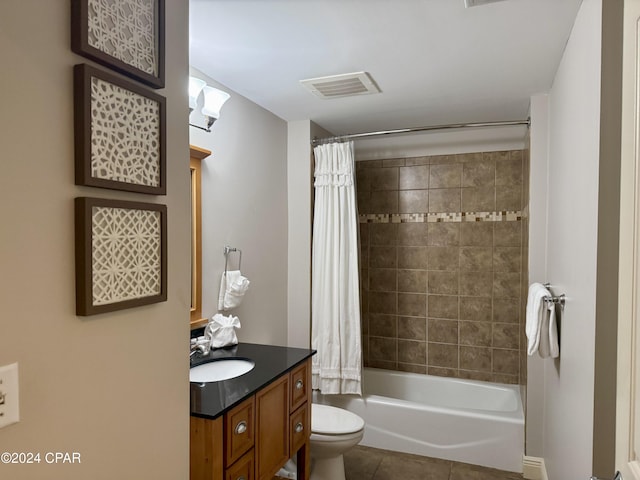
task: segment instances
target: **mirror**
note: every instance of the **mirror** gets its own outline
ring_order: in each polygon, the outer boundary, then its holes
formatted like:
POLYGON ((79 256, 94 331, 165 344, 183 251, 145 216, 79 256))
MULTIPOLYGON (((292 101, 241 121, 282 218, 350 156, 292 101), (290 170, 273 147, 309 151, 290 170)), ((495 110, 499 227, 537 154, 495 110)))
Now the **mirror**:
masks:
POLYGON ((191 211, 191 304, 190 320, 191 328, 197 328, 207 323, 207 319, 202 318, 202 248, 201 207, 201 163, 203 159, 211 155, 211 151, 190 145, 191 211))

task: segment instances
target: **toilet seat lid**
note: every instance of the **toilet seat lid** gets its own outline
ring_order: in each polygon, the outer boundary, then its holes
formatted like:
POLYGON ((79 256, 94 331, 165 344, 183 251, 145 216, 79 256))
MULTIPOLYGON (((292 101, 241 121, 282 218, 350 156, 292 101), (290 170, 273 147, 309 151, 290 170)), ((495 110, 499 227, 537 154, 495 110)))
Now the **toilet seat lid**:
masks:
POLYGON ((312 432, 320 434, 332 435, 354 433, 364 429, 364 420, 356 414, 343 409, 326 405, 312 404, 311 427, 312 432))

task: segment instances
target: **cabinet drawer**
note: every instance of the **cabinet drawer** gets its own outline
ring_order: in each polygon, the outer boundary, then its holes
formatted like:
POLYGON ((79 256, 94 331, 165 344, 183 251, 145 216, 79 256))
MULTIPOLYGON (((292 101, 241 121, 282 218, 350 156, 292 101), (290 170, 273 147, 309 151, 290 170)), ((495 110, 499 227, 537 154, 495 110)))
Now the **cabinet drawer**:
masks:
POLYGON ((252 449, 246 453, 230 467, 225 470, 225 480, 254 480, 254 450, 252 449))
POLYGON ((311 366, 310 361, 306 361, 306 362, 292 370, 290 374, 291 378, 290 385, 290 412, 294 412, 296 410, 306 401, 310 392, 311 385, 310 384, 310 368, 311 366))
POLYGON ((309 438, 310 434, 310 405, 306 403, 290 416, 290 453, 291 455, 304 445, 309 438))
POLYGON ((230 466, 254 445, 255 417, 255 396, 248 399, 228 412, 225 416, 225 465, 230 466))

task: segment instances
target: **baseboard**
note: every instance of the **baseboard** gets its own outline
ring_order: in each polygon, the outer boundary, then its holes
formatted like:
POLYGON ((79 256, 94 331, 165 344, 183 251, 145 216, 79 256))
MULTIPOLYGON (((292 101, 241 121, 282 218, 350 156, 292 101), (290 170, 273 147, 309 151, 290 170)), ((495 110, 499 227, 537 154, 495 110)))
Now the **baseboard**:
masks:
POLYGON ((548 480, 544 459, 540 457, 523 456, 523 475, 524 479, 533 480, 548 480))

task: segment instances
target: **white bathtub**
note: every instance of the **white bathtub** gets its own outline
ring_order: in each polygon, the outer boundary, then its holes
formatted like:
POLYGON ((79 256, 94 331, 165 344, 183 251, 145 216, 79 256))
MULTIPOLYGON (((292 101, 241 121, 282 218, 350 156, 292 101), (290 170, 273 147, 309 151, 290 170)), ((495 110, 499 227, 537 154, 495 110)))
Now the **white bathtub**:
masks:
POLYGON ((314 401, 347 409, 361 416, 366 424, 362 445, 491 467, 521 473, 524 448, 524 415, 518 386, 505 385, 367 368, 364 372, 363 383, 365 394, 361 397, 350 395, 315 395, 314 401))

